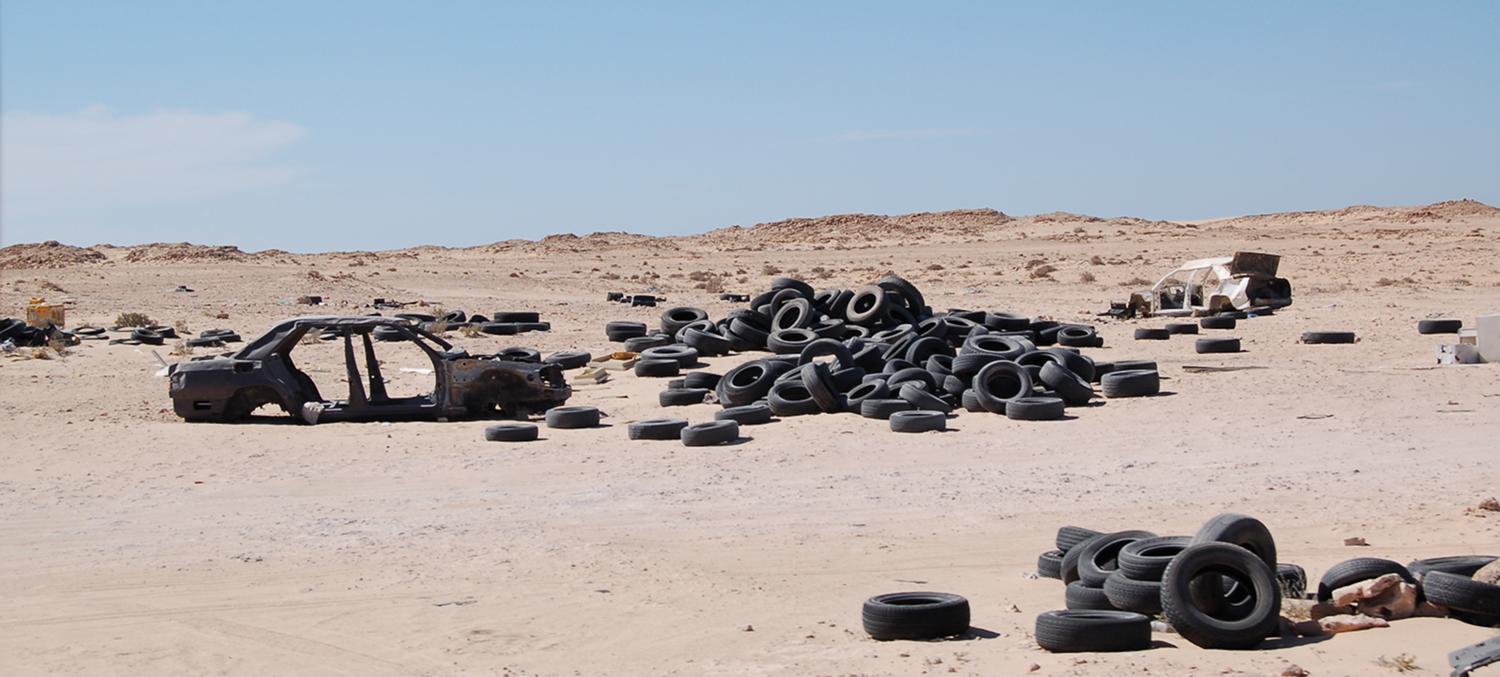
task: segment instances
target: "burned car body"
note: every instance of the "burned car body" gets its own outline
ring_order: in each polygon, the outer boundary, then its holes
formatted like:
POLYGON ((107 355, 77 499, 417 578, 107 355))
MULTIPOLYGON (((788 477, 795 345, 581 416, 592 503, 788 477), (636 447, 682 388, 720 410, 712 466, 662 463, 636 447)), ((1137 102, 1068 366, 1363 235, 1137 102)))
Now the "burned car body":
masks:
POLYGON ((309 423, 339 421, 440 420, 500 415, 516 417, 539 412, 564 403, 572 393, 557 365, 525 361, 499 355, 472 355, 404 319, 373 316, 351 317, 304 317, 285 321, 231 356, 200 358, 169 366, 170 393, 176 414, 188 421, 232 421, 246 418, 261 405, 274 404, 309 423), (389 397, 370 335, 377 329, 402 341, 417 345, 430 361, 436 382, 431 393, 410 397, 389 397), (346 398, 326 398, 307 374, 297 368, 290 355, 310 332, 341 341, 349 391, 346 398), (367 378, 361 376, 357 357, 362 352, 367 378), (355 343, 363 344, 357 354, 355 343))
POLYGON ((1229 310, 1251 311, 1283 308, 1291 304, 1291 286, 1288 280, 1276 276, 1280 257, 1276 255, 1250 252, 1237 252, 1231 256, 1201 259, 1189 261, 1165 276, 1150 289, 1132 294, 1124 309, 1129 316, 1179 316, 1210 315, 1229 310))

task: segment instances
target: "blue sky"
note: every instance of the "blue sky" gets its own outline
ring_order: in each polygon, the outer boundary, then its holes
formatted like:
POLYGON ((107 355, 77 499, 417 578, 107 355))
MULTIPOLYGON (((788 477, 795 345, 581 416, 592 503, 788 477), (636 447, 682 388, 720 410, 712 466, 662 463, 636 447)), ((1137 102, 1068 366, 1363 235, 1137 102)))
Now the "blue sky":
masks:
POLYGON ((1411 204, 1464 197, 1500 204, 1500 2, 1221 3, 1000 3, 756 2, 752 3, 66 2, 7 0, 0 4, 1 243, 54 239, 80 244, 183 240, 302 251, 472 244, 555 233, 617 229, 669 235, 792 217, 857 211, 881 213, 984 207, 1020 214, 1057 210, 1164 218, 1196 218, 1364 203, 1411 204))

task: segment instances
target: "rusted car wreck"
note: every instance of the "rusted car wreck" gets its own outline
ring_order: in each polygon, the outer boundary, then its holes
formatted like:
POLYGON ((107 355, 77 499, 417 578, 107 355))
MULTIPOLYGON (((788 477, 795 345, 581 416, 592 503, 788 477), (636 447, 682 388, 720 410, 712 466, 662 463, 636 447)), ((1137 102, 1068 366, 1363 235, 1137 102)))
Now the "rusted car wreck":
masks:
POLYGON ((373 316, 351 317, 303 317, 282 322, 232 356, 199 358, 169 366, 170 393, 176 414, 188 421, 233 421, 245 419, 261 405, 272 404, 308 423, 340 421, 439 420, 501 416, 522 417, 563 404, 572 393, 559 366, 502 355, 472 355, 404 319, 373 316), (387 339, 413 343, 430 359, 436 382, 431 393, 408 397, 389 397, 371 336, 379 328, 387 339), (311 331, 326 340, 342 340, 348 391, 346 398, 325 398, 311 378, 294 364, 290 355, 311 331), (355 342, 361 343, 366 375, 360 374, 355 342))
POLYGON ((1152 288, 1134 293, 1125 304, 1116 304, 1108 314, 1127 317, 1212 315, 1227 311, 1264 311, 1282 308, 1292 304, 1291 285, 1287 279, 1276 276, 1280 255, 1237 251, 1234 255, 1188 261, 1159 280, 1152 288))

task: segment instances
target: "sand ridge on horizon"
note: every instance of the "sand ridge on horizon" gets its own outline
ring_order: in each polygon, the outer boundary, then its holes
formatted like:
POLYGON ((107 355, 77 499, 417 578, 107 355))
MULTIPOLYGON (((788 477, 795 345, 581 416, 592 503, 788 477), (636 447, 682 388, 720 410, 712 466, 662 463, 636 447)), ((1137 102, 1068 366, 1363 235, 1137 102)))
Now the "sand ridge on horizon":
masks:
MULTIPOLYGON (((312 293, 327 299, 317 314, 364 314, 377 296, 475 312, 538 310, 552 332, 450 339, 477 352, 515 345, 606 352, 605 321, 657 321, 663 309, 686 304, 720 317, 733 308, 713 290, 756 294, 775 276, 799 277, 818 287, 859 287, 890 271, 914 281, 933 307, 993 310, 1098 325, 1106 346, 1087 351, 1099 360, 1156 359, 1166 394, 1070 409, 1071 420, 1031 424, 961 411, 943 434, 897 435, 880 422, 843 414, 799 417, 745 429, 747 443, 713 449, 625 439, 627 422, 666 415, 708 421, 717 406, 657 407, 662 381, 619 374, 605 384, 577 384, 572 403, 601 407, 605 428, 547 431, 535 444, 484 443, 484 422, 194 425, 175 418, 160 369, 169 349, 86 342, 59 359, 1 359, 0 482, 0 663, 8 674, 710 675, 1115 674, 1275 675, 1294 664, 1317 676, 1395 673, 1377 661, 1405 653, 1426 674, 1446 674, 1445 654, 1496 632, 1436 617, 1396 621, 1390 627, 1239 652, 1205 651, 1169 633, 1149 652, 1049 655, 1030 639, 1036 613, 1064 606, 1059 582, 1026 577, 1060 525, 1187 534, 1218 512, 1253 514, 1271 526, 1283 561, 1304 565, 1312 579, 1346 558, 1500 554, 1500 514, 1475 507, 1500 491, 1493 441, 1500 433, 1500 387, 1494 365, 1436 367, 1433 347, 1452 338, 1416 334, 1419 319, 1500 313, 1500 210, 1468 199, 1425 205, 1254 215, 1188 223, 972 209, 900 216, 841 215, 666 237, 608 233, 481 245, 307 254, 183 244, 78 247, 47 243, 0 247, 0 316, 17 316, 29 297, 70 300, 69 325, 107 325, 126 311, 195 331, 226 326, 251 339, 284 318, 310 313, 294 299, 312 293), (1113 321, 1095 315, 1183 261, 1242 250, 1278 253, 1296 299, 1290 308, 1221 334, 1243 338, 1245 353, 1198 356, 1188 340, 1134 342, 1131 331, 1166 320, 1113 321), (874 642, 860 630, 859 603, 873 594, 911 589, 957 592, 971 600, 974 625, 996 635, 951 642, 874 642), (660 308, 633 308, 605 301, 606 291, 653 291, 668 297, 660 308), (1356 345, 1300 345, 1296 338, 1308 330, 1355 330, 1356 345), (1183 366, 1256 367, 1206 374, 1183 366)), ((333 353, 312 345, 299 362, 326 392, 342 383, 333 353)), ((421 392, 430 376, 386 368, 393 392, 421 392)), ((382 358, 397 367, 421 367, 421 355, 398 351, 382 358)), ((704 360, 718 373, 759 353, 704 360)))

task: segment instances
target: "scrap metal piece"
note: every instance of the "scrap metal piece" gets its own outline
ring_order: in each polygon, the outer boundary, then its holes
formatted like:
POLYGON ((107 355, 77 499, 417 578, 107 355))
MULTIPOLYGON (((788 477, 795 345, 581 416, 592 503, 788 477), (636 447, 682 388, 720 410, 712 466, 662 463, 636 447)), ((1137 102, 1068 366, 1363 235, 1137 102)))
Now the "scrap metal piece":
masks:
POLYGON ((1500 635, 1473 645, 1462 648, 1452 652, 1448 656, 1449 665, 1455 669, 1449 674, 1453 677, 1470 677, 1471 672, 1475 669, 1500 662, 1500 635))

